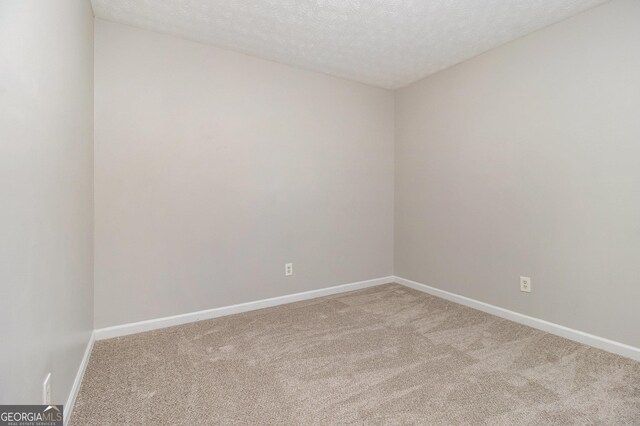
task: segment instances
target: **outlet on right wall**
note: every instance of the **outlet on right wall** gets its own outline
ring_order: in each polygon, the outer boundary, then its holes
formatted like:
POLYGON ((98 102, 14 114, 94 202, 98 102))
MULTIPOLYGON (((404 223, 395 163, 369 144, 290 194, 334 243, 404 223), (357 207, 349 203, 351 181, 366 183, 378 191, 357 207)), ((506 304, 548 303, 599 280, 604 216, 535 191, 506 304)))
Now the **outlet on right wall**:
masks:
POLYGON ((427 285, 640 348, 640 92, 640 0, 616 0, 500 47, 399 90, 396 95, 395 275, 427 285), (531 293, 520 292, 519 276, 528 276, 535 284, 531 293))

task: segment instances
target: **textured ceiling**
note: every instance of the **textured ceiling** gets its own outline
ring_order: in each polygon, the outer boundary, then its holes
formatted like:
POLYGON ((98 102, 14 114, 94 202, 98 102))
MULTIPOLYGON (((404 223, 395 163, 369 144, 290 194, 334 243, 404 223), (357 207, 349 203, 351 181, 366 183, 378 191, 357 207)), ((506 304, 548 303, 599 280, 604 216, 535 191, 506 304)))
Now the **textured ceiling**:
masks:
POLYGON ((257 56, 386 88, 398 88, 490 49, 604 2, 606 0, 91 0, 96 17, 142 28, 176 35, 257 56))

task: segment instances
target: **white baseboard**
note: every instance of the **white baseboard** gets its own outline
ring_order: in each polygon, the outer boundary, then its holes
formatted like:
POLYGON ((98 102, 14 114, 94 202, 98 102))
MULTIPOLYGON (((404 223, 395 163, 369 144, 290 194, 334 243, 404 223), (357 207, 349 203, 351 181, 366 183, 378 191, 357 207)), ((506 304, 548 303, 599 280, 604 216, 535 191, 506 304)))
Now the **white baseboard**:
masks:
POLYGON ((346 284, 315 290, 244 303, 223 307, 182 314, 104 328, 94 330, 96 340, 101 340, 169 327, 223 316, 245 312, 305 300, 352 291, 374 286, 393 282, 394 277, 390 276, 346 284))
POLYGON ((422 292, 466 306, 503 318, 565 338, 635 360, 640 361, 640 348, 635 347, 590 334, 516 312, 463 296, 452 293, 410 280, 398 277, 394 277, 395 282, 422 292))
POLYGON ((80 364, 75 378, 66 404, 64 407, 64 414, 63 425, 68 425, 71 417, 76 399, 81 386, 82 380, 89 361, 90 356, 95 340, 95 332, 92 332, 80 364))

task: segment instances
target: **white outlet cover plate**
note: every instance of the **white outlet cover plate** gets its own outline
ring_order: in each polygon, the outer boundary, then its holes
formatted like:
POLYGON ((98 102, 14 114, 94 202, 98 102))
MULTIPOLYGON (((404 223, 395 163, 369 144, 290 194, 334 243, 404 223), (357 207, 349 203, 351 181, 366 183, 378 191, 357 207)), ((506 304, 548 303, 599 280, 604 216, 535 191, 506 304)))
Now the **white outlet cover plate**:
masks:
POLYGON ((531 291, 531 278, 521 276, 520 279, 520 289, 522 292, 526 292, 530 293, 531 291))
POLYGON ((43 383, 43 404, 47 405, 51 403, 51 373, 48 373, 43 383))

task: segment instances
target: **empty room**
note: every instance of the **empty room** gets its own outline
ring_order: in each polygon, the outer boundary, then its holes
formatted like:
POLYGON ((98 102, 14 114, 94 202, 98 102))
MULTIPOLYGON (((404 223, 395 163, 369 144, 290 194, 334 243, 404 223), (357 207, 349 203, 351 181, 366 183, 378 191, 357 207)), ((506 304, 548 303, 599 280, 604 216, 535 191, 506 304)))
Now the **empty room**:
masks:
POLYGON ((640 425, 640 0, 0 0, 0 426, 152 425, 640 425))

